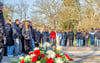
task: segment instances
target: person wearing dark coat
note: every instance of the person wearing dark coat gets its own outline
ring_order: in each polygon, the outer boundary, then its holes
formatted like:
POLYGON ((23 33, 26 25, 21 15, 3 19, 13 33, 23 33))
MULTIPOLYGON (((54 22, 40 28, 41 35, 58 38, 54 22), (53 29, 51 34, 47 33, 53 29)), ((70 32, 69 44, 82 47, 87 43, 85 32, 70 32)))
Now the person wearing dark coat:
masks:
POLYGON ((88 46, 89 37, 89 33, 87 31, 85 34, 85 46, 88 46))
POLYGON ((41 43, 41 35, 40 30, 37 30, 35 34, 35 39, 38 44, 41 43))
POLYGON ((45 30, 42 34, 42 38, 43 42, 42 40, 43 44, 45 42, 49 42, 50 44, 50 32, 49 34, 48 30, 45 30))
POLYGON ((4 3, 0 2, 0 63, 1 63, 2 58, 4 53, 4 47, 6 46, 6 42, 5 29, 5 23, 2 10, 3 10, 3 4, 4 3))
POLYGON ((31 51, 32 47, 31 45, 32 35, 31 30, 29 25, 29 21, 24 21, 24 25, 25 25, 22 29, 22 34, 24 38, 24 45, 25 53, 27 54, 31 51))
POLYGON ((69 46, 73 46, 74 34, 74 33, 71 28, 70 31, 68 33, 69 42, 69 46))
POLYGON ((15 47, 14 50, 14 55, 17 56, 21 54, 22 52, 22 48, 21 37, 22 39, 21 31, 19 25, 19 20, 17 19, 16 18, 15 23, 14 22, 12 28, 13 34, 14 46, 15 47))
POLYGON ((80 29, 76 32, 75 37, 77 42, 77 46, 81 46, 80 41, 80 37, 81 33, 80 29))
POLYGON ((68 36, 67 29, 65 33, 64 31, 64 42, 65 40, 64 46, 67 46, 67 40, 68 36))
POLYGON ((97 44, 96 42, 97 47, 100 47, 100 30, 99 28, 95 34, 96 40, 97 44))
POLYGON ((14 49, 14 44, 12 36, 12 24, 11 20, 8 20, 6 26, 5 24, 5 28, 6 32, 5 30, 6 34, 6 38, 7 50, 7 56, 13 56, 14 54, 13 55, 14 49))

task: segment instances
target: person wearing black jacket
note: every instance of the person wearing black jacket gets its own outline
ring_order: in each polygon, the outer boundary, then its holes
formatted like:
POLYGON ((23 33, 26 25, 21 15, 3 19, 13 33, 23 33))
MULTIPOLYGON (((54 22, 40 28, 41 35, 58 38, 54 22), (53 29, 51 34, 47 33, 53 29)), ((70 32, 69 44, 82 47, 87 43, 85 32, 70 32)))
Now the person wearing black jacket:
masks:
POLYGON ((80 43, 80 37, 81 33, 80 29, 76 32, 75 37, 77 42, 77 46, 78 46, 82 45, 80 43))
POLYGON ((6 38, 7 50, 7 55, 9 56, 13 56, 14 46, 14 44, 12 36, 12 24, 11 20, 8 20, 6 26, 5 24, 5 28, 6 32, 5 30, 6 34, 6 38))
POLYGON ((22 48, 21 50, 22 47, 21 42, 22 34, 21 36, 21 31, 19 25, 19 20, 17 19, 16 18, 15 23, 14 22, 12 28, 13 34, 14 46, 15 47, 14 50, 14 55, 17 56, 21 54, 22 52, 22 48))
POLYGON ((64 42, 65 40, 64 46, 67 46, 67 40, 68 36, 67 29, 65 33, 64 31, 64 42))
POLYGON ((6 41, 4 40, 6 40, 5 31, 5 23, 2 10, 3 10, 3 4, 4 3, 0 2, 0 63, 1 63, 2 57, 4 53, 4 46, 6 45, 6 41))
POLYGON ((69 42, 69 46, 73 46, 74 34, 74 33, 71 28, 70 31, 68 33, 69 42))

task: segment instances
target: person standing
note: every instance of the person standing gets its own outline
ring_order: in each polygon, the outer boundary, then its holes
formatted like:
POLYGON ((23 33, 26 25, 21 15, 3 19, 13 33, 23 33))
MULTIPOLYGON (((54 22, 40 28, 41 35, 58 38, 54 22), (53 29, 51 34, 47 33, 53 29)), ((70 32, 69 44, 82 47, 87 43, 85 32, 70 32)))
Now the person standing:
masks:
POLYGON ((57 40, 56 46, 57 46, 61 45, 60 41, 61 43, 61 39, 62 35, 60 31, 59 30, 56 34, 56 42, 57 40))
POLYGON ((7 56, 13 56, 14 54, 13 55, 14 49, 14 44, 12 36, 12 24, 11 20, 8 20, 6 26, 5 24, 5 28, 6 32, 5 30, 6 34, 6 38, 7 50, 7 56))
POLYGON ((24 45, 25 53, 28 54, 32 49, 31 43, 32 37, 31 29, 30 29, 29 25, 29 21, 27 19, 25 22, 24 20, 24 25, 25 25, 22 29, 22 34, 24 38, 24 45))
POLYGON ((61 42, 61 46, 64 46, 64 39, 65 41, 64 36, 64 32, 62 30, 61 35, 62 33, 61 42))
POLYGON ((81 46, 85 46, 85 32, 83 27, 82 31, 83 41, 83 45, 81 46))
POLYGON ((95 42, 94 38, 95 40, 95 32, 93 28, 91 28, 91 31, 89 33, 91 45, 92 47, 94 44, 94 40, 95 42))
POLYGON ((67 37, 68 39, 67 29, 64 33, 64 37, 65 43, 64 41, 64 46, 67 46, 67 37))
POLYGON ((70 31, 68 33, 69 42, 69 46, 73 46, 74 34, 74 33, 71 28, 70 31))
POLYGON ((16 18, 15 23, 14 22, 12 27, 13 35, 14 45, 15 49, 14 47, 14 52, 15 56, 17 56, 21 54, 22 50, 21 47, 22 49, 21 38, 22 38, 21 31, 19 25, 19 20, 17 19, 16 18))
POLYGON ((35 31, 32 26, 32 22, 30 20, 29 22, 29 26, 31 30, 32 36, 31 44, 32 48, 32 51, 35 47, 35 42, 34 44, 35 38, 35 31))
POLYGON ((56 38, 56 33, 53 29, 50 34, 52 45, 50 46, 56 46, 55 40, 56 38))
POLYGON ((77 42, 77 46, 81 46, 80 41, 80 37, 81 33, 80 29, 76 32, 75 37, 77 42))
POLYGON ((0 2, 0 63, 1 63, 2 58, 4 53, 4 48, 6 44, 6 40, 5 31, 5 23, 2 10, 3 10, 3 4, 4 3, 0 2))
POLYGON ((98 48, 100 45, 100 30, 99 28, 95 34, 95 36, 97 40, 96 42, 98 43, 96 44, 98 48))
POLYGON ((85 46, 88 46, 89 35, 87 31, 85 34, 85 46))

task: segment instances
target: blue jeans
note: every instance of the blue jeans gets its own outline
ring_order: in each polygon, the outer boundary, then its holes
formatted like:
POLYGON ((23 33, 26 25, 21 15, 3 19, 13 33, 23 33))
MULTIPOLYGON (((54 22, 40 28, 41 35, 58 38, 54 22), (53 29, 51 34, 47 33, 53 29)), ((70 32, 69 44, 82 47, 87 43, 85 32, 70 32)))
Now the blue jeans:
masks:
POLYGON ((91 45, 93 46, 94 44, 94 39, 90 38, 91 45))
POLYGON ((64 46, 67 46, 67 40, 65 40, 64 46))
POLYGON ((80 45, 83 46, 83 40, 80 40, 80 45))
POLYGON ((33 40, 32 38, 31 42, 32 46, 32 51, 35 47, 34 38, 33 40))
POLYGON ((8 57, 9 55, 13 56, 14 48, 14 46, 7 46, 7 53, 8 57))
POLYGON ((14 52, 15 56, 20 55, 22 51, 22 45, 21 40, 17 38, 18 39, 14 39, 14 52))
POLYGON ((50 46, 56 46, 55 41, 55 39, 52 39, 52 45, 50 46))
POLYGON ((77 43, 77 46, 81 46, 80 41, 80 39, 76 39, 77 43))
POLYGON ((61 39, 61 46, 65 45, 64 44, 64 39, 61 39))
POLYGON ((100 39, 97 39, 97 46, 100 46, 100 39))

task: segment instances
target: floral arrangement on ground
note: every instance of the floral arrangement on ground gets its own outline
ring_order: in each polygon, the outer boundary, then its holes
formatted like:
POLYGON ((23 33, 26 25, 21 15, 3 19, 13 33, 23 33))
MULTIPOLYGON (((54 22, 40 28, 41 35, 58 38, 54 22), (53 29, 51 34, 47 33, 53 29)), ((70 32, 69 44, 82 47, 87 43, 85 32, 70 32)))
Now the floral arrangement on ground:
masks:
POLYGON ((46 41, 42 47, 37 47, 33 49, 35 50, 28 53, 30 54, 23 56, 22 56, 17 60, 10 61, 13 63, 67 63, 71 61, 72 61, 74 60, 70 58, 68 54, 64 53, 61 46, 54 47, 50 47, 52 46, 47 42, 46 41))

